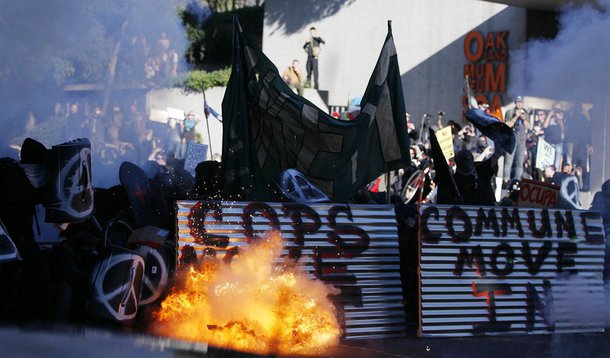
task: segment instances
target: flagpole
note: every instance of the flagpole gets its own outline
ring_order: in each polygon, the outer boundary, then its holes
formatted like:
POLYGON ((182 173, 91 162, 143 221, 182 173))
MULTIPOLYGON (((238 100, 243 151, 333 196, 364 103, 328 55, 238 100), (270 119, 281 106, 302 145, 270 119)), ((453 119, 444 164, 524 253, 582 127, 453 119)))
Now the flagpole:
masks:
POLYGON ((205 89, 202 89, 202 93, 204 102, 204 114, 206 121, 207 130, 208 134, 208 140, 209 146, 210 160, 213 160, 212 147, 211 137, 210 132, 208 116, 205 110, 205 105, 207 104, 205 92, 205 89))
POLYGON ((390 204, 390 194, 391 176, 391 172, 389 171, 385 173, 386 178, 386 199, 388 204, 390 204))

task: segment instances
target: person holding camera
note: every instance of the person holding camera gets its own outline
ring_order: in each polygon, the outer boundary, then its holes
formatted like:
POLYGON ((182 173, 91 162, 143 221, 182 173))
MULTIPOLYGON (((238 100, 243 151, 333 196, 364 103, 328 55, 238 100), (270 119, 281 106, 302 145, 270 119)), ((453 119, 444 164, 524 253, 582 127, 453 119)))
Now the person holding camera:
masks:
POLYGON ((561 103, 557 102, 552 105, 551 109, 543 125, 544 131, 544 139, 555 148, 554 164, 555 168, 562 168, 563 156, 563 142, 565 137, 564 114, 561 103))
POLYGON ((296 90, 299 96, 303 96, 303 74, 300 68, 298 59, 294 59, 289 67, 282 73, 282 77, 285 82, 293 91, 296 90))
POLYGON ((310 87, 312 76, 314 83, 314 89, 319 89, 318 74, 318 62, 320 51, 320 45, 326 43, 322 38, 318 36, 316 28, 312 26, 310 29, 310 35, 309 37, 303 46, 303 48, 307 54, 307 61, 306 66, 307 76, 306 87, 310 87))
POLYGON ((437 114, 437 120, 436 125, 433 125, 432 128, 435 132, 443 128, 444 127, 443 122, 443 118, 445 114, 445 112, 443 111, 439 111, 437 114))
POLYGON ((505 187, 513 179, 520 180, 523 173, 524 163, 526 152, 526 147, 527 131, 530 127, 528 111, 524 107, 524 102, 523 97, 519 96, 515 99, 515 106, 507 111, 504 116, 506 124, 513 129, 515 137, 515 147, 512 153, 504 153, 504 165, 503 180, 505 187))

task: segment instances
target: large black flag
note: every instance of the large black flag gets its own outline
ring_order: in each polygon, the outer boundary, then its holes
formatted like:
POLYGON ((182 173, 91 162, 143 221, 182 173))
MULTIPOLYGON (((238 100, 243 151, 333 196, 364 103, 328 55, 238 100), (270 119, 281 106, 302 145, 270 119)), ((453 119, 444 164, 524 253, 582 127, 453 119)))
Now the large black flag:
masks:
POLYGON ((298 170, 336 202, 346 201, 360 188, 385 172, 407 166, 409 162, 409 142, 404 121, 405 108, 398 62, 390 25, 384 45, 362 100, 360 114, 350 122, 335 119, 292 91, 284 82, 273 63, 246 38, 237 19, 234 22, 233 65, 231 75, 223 102, 223 166, 225 181, 225 194, 231 197, 252 200, 264 200, 269 198, 268 186, 276 175, 283 170, 293 168, 298 170))

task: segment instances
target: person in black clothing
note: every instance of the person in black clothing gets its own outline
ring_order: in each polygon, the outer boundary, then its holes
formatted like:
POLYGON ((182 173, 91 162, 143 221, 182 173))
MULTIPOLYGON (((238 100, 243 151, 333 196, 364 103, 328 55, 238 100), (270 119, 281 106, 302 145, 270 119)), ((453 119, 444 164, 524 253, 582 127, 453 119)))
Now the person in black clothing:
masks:
POLYGON ((583 110, 583 105, 577 102, 570 110, 567 115, 566 124, 567 159, 567 163, 579 167, 583 168, 583 191, 589 191, 590 156, 593 153, 591 119, 588 117, 588 113, 583 110))
POLYGON ((304 44, 303 48, 307 54, 307 61, 306 65, 307 75, 307 83, 311 83, 312 74, 313 74, 314 86, 315 90, 319 88, 318 61, 320 50, 320 44, 325 44, 324 40, 317 35, 317 31, 315 27, 310 27, 310 37, 304 44))
MULTIPOLYGON (((595 210, 601 213, 606 238, 610 237, 610 180, 606 180, 603 184, 600 191, 595 194, 591 206, 591 210, 595 210)), ((606 283, 610 278, 610 243, 606 239, 605 252, 605 260, 603 278, 606 283)))
MULTIPOLYGON (((38 246, 35 240, 34 229, 35 205, 42 203, 44 190, 43 184, 39 179, 44 170, 47 151, 44 145, 30 138, 26 138, 22 146, 20 162, 10 158, 1 158, 0 163, 0 196, 2 200, 0 207, 0 220, 5 224, 7 233, 14 243, 22 259, 20 263, 21 268, 16 288, 17 306, 13 310, 11 319, 31 320, 48 318, 50 311, 50 280, 48 266, 45 255, 38 246)), ((2 291, 2 295, 14 293, 2 291)))
POLYGON ((221 163, 216 161, 205 161, 198 164, 195 169, 195 174, 194 186, 189 194, 189 198, 200 200, 222 200, 222 190, 223 184, 221 163))
POLYGON ((454 180, 463 200, 463 204, 470 205, 486 205, 491 206, 496 205, 496 202, 491 181, 497 167, 498 154, 493 155, 488 159, 475 164, 472 153, 468 150, 461 150, 455 155, 456 171, 453 176, 454 180))

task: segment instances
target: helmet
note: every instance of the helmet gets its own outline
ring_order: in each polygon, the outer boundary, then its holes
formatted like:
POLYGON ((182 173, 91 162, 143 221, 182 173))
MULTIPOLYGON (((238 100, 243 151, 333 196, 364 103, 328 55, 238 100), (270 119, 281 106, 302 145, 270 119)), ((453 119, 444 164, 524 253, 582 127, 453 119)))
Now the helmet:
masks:
POLYGON ((273 179, 276 188, 275 192, 279 195, 281 200, 304 203, 310 203, 331 202, 327 195, 308 181, 303 174, 294 169, 288 169, 281 172, 278 176, 273 179))

